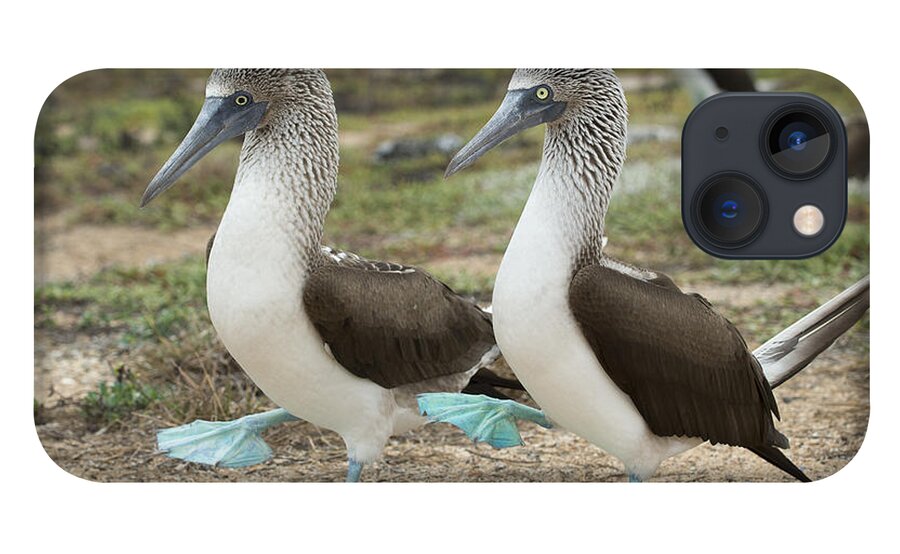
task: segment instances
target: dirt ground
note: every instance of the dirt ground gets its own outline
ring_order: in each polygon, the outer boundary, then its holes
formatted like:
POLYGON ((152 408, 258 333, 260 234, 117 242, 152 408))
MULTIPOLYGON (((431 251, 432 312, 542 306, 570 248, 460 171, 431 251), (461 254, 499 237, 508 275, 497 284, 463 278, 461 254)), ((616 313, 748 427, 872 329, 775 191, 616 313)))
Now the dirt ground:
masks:
POLYGON ((127 267, 147 265, 176 260, 182 257, 204 253, 209 238, 215 232, 215 225, 196 227, 166 233, 134 226, 115 225, 83 225, 71 226, 66 224, 66 213, 36 220, 35 283, 73 280, 90 276, 105 268, 119 265, 127 267))
MULTIPOLYGON (((37 331, 35 338, 35 395, 44 405, 38 417, 37 432, 49 456, 68 473, 94 481, 245 481, 314 482, 343 480, 346 470, 345 449, 340 436, 305 422, 288 423, 267 432, 266 439, 274 450, 274 458, 265 464, 241 469, 213 468, 170 459, 155 451, 155 431, 167 424, 140 412, 125 422, 97 431, 87 428, 76 401, 108 376, 118 336, 57 331, 37 331)), ((552 482, 621 481, 625 479, 620 462, 564 429, 545 430, 527 423, 520 426, 526 446, 503 450, 473 444, 458 430, 446 424, 433 424, 390 440, 383 459, 364 470, 363 481, 418 482, 552 482)), ((792 441, 788 456, 814 480, 834 474, 850 461, 863 442, 869 414, 868 361, 860 361, 861 339, 844 338, 798 376, 775 391, 783 418, 778 428, 792 441)), ((211 229, 193 230, 161 242, 152 230, 103 228, 103 249, 72 246, 92 241, 93 228, 43 227, 44 280, 68 279, 90 274, 112 263, 132 263, 138 260, 162 261, 203 251, 211 229), (158 252, 140 251, 141 245, 162 244, 168 247, 158 252)), ((792 481, 789 477, 743 449, 706 444, 664 462, 653 481, 792 481)), ((720 285, 691 283, 689 288, 703 292, 714 304, 738 306, 759 297, 751 290, 736 291, 720 285)), ((499 255, 494 259, 478 258, 480 264, 499 264, 499 255)), ((767 294, 776 298, 784 291, 766 287, 767 294)), ((752 344, 766 337, 747 337, 752 344)), ((465 263, 457 259, 435 263, 465 263)))
MULTIPOLYGON (((304 422, 288 423, 268 431, 265 437, 274 450, 274 459, 261 465, 239 469, 214 468, 170 459, 155 451, 155 431, 165 424, 143 416, 115 429, 90 432, 74 404, 63 403, 47 410, 44 423, 36 428, 47 453, 61 467, 75 476, 97 481, 257 481, 302 482, 342 481, 346 471, 345 448, 339 436, 304 422)), ((445 424, 432 424, 391 440, 382 460, 365 469, 364 481, 411 482, 617 482, 626 479, 619 461, 563 429, 545 430, 529 424, 520 424, 526 446, 499 451, 483 444, 474 444, 453 427, 445 424)), ((793 442, 788 455, 814 480, 837 473, 856 454, 865 434, 868 416, 868 368, 855 366, 837 346, 809 369, 776 392, 784 421, 778 426, 793 442)), ((789 481, 793 479, 743 449, 705 444, 693 450, 664 462, 653 480, 686 482, 723 481, 789 481)))

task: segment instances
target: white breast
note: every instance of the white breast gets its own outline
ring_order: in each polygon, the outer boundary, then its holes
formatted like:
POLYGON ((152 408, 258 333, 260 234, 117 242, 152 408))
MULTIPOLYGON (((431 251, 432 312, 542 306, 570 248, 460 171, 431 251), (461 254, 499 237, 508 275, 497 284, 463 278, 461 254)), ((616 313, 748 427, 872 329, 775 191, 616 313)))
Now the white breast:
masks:
POLYGON ((347 441, 351 456, 363 463, 377 456, 393 428, 394 399, 390 392, 371 382, 353 375, 334 360, 304 312, 302 297, 304 268, 296 253, 296 243, 291 236, 298 229, 278 224, 291 218, 279 215, 279 210, 291 209, 282 200, 264 189, 272 184, 255 182, 250 177, 236 186, 217 233, 210 255, 207 280, 208 304, 211 320, 226 348, 257 385, 275 402, 296 416, 341 434, 347 441))
POLYGON ((671 441, 653 435, 628 396, 621 391, 606 374, 584 337, 568 306, 568 293, 574 255, 570 238, 569 219, 557 195, 562 188, 553 184, 543 172, 538 179, 504 256, 496 281, 493 299, 495 335, 505 358, 519 379, 549 417, 563 427, 581 436, 622 460, 628 470, 640 475, 651 475, 661 461, 673 453, 671 441))

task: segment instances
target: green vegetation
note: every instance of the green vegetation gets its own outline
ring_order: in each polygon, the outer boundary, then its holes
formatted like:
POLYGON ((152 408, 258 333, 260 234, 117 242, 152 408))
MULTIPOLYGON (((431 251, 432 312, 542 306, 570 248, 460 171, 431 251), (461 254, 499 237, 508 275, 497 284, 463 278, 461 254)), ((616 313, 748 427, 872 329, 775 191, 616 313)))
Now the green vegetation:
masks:
POLYGON ((201 260, 195 259, 172 264, 161 265, 146 269, 116 268, 101 272, 86 282, 51 283, 35 289, 35 328, 49 328, 55 325, 54 315, 59 311, 75 311, 78 315, 75 326, 79 331, 92 332, 123 330, 122 346, 127 347, 145 340, 173 336, 193 322, 205 316, 205 267, 201 260))
POLYGON ((111 384, 101 383, 96 391, 89 392, 81 402, 82 413, 89 424, 96 426, 114 424, 132 413, 146 408, 158 400, 160 396, 157 390, 151 386, 138 382, 136 378, 122 367, 115 369, 116 380, 111 384))
POLYGON ((35 397, 33 405, 33 413, 35 425, 42 425, 45 421, 45 411, 46 409, 44 403, 40 402, 35 397))
MULTIPOLYGON (((217 220, 227 200, 237 160, 238 141, 217 149, 150 210, 139 210, 136 205, 146 184, 190 126, 202 100, 206 70, 106 70, 78 75, 59 86, 49 97, 38 120, 36 136, 36 208, 40 216, 65 210, 71 222, 110 223, 176 228, 217 220)), ((429 195, 436 190, 448 158, 442 156, 379 165, 372 160, 372 152, 380 140, 454 133, 468 138, 484 123, 497 106, 509 76, 509 70, 350 71, 334 70, 328 72, 336 95, 342 134, 341 205, 352 205, 353 196, 397 187, 424 186, 406 194, 429 195)), ((673 82, 666 87, 627 91, 632 123, 680 126, 692 107, 690 96, 673 82)), ((781 89, 807 89, 831 101, 848 116, 862 111, 852 95, 833 79, 817 72, 759 71, 759 77, 777 81, 781 89)), ((543 131, 535 129, 486 157, 469 174, 516 168, 536 161, 543 131)), ((631 146, 628 159, 651 161, 678 154, 678 144, 645 144, 631 146)), ((457 197, 440 191, 447 203, 437 206, 452 209, 457 197)), ((351 209, 342 222, 357 214, 351 209)), ((623 76, 646 72, 623 71, 623 76)))
MULTIPOLYGON (((97 335, 108 333, 118 337, 118 348, 130 353, 127 371, 122 365, 116 369, 114 383, 102 383, 81 402, 82 413, 89 425, 97 427, 123 421, 134 412, 151 408, 160 420, 174 424, 199 418, 228 419, 270 407, 268 402, 224 350, 212 330, 205 309, 205 265, 199 258, 142 269, 119 268, 102 271, 87 281, 44 285, 35 290, 35 325, 37 329, 70 330, 97 335), (58 323, 61 314, 76 314, 74 323, 58 323)), ((42 421, 46 410, 36 402, 35 417, 42 421)))

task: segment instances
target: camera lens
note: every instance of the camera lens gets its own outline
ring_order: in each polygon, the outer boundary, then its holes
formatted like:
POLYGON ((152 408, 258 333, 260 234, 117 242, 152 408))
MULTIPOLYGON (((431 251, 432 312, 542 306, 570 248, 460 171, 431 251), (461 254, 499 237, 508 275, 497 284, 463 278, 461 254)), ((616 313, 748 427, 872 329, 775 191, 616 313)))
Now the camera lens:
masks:
POLYGON ((807 134, 802 131, 794 131, 789 135, 788 140, 788 144, 791 149, 795 151, 802 151, 806 147, 806 143, 808 139, 807 134))
POLYGON ((700 188, 695 205, 695 216, 704 232, 710 240, 723 246, 737 247, 744 244, 754 237, 764 221, 766 214, 766 205, 764 197, 759 188, 750 178, 743 175, 730 173, 714 176, 700 188))
POLYGON ((771 166, 777 171, 791 178, 804 178, 811 177, 826 164, 832 151, 832 134, 825 118, 814 112, 812 108, 794 106, 776 115, 767 127, 764 142, 764 149, 771 166))

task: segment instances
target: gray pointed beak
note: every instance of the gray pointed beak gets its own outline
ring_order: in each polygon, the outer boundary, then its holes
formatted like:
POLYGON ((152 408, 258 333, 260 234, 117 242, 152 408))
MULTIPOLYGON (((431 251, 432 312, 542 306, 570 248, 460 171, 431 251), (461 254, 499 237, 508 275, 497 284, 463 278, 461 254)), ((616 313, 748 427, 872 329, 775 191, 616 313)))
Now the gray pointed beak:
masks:
POLYGON ((189 132, 175 151, 151 181, 143 195, 140 206, 144 206, 171 187, 182 175, 210 151, 223 142, 254 129, 262 119, 266 109, 266 103, 262 102, 243 106, 236 106, 230 98, 208 97, 204 103, 200 113, 189 132))
POLYGON ((489 150, 511 137, 527 129, 558 118, 565 109, 565 102, 540 102, 534 98, 532 90, 512 90, 507 93, 498 109, 488 122, 451 160, 445 172, 445 178, 471 165, 489 150))

